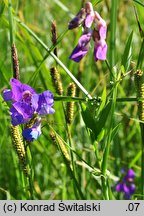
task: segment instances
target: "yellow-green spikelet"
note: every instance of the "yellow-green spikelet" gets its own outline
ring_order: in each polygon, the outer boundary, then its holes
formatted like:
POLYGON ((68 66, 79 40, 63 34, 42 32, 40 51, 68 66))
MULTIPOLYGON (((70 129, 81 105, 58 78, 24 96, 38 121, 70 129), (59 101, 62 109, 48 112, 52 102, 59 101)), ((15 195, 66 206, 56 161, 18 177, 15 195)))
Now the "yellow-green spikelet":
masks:
MULTIPOLYGON (((137 90, 137 97, 142 98, 144 98, 144 74, 142 70, 137 70, 135 74, 135 82, 137 90)), ((138 104, 138 109, 139 119, 142 121, 144 121, 144 99, 143 101, 139 101, 138 104)))
POLYGON ((52 79, 53 84, 58 95, 62 95, 63 93, 63 88, 61 80, 60 74, 56 67, 51 67, 50 70, 50 72, 52 79))
POLYGON ((51 131, 50 136, 54 144, 56 144, 60 149, 65 159, 69 164, 70 162, 70 156, 66 147, 62 139, 58 136, 57 136, 55 132, 51 131))
POLYGON ((34 113, 32 118, 31 119, 27 124, 26 122, 26 128, 31 128, 34 124, 38 118, 38 113, 34 113))
MULTIPOLYGON (((72 101, 73 102, 68 102, 66 108, 66 119, 68 124, 71 124, 73 119, 74 113, 74 102, 72 101)), ((76 93, 76 87, 74 83, 72 83, 74 82, 70 83, 67 89, 67 96, 75 97, 76 93)))
POLYGON ((13 144, 19 159, 19 161, 22 167, 22 169, 25 175, 28 176, 28 170, 26 160, 26 153, 22 138, 21 134, 20 133, 18 124, 17 126, 15 126, 11 125, 11 132, 13 144))

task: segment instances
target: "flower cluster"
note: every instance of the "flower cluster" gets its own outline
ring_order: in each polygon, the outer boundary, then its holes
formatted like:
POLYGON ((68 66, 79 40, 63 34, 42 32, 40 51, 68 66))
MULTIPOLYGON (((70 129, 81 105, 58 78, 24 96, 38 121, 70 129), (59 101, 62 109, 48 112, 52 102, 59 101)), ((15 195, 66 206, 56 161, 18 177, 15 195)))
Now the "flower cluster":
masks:
POLYGON ((30 120, 34 119, 34 123, 33 123, 31 127, 26 127, 23 131, 23 136, 25 140, 32 141, 38 138, 41 133, 41 116, 44 116, 48 114, 52 114, 56 111, 52 108, 54 102, 53 98, 53 94, 49 91, 47 90, 40 94, 37 94, 33 88, 26 84, 22 84, 19 80, 12 78, 10 82, 12 89, 5 89, 3 93, 3 97, 5 102, 10 101, 12 102, 12 106, 10 108, 11 121, 13 126, 15 126, 21 124, 29 123, 30 120), (34 118, 34 116, 38 116, 36 117, 34 118))
POLYGON ((92 4, 89 2, 88 1, 85 5, 85 8, 82 8, 76 16, 69 22, 68 27, 70 29, 76 28, 77 27, 82 24, 83 28, 83 33, 79 39, 77 46, 74 49, 69 58, 76 62, 79 62, 87 53, 90 47, 90 40, 93 39, 94 43, 94 57, 95 61, 100 60, 104 60, 106 59, 107 47, 106 40, 105 42, 107 29, 106 23, 101 17, 98 12, 94 11, 93 8, 92 4), (93 25, 93 29, 92 27, 93 25))
POLYGON ((131 195, 135 192, 135 186, 134 182, 135 174, 133 170, 131 169, 130 168, 127 172, 126 174, 124 169, 123 171, 122 171, 124 175, 123 179, 122 180, 122 181, 117 184, 115 189, 116 189, 117 192, 122 192, 124 193, 124 197, 127 199, 130 199, 131 195))

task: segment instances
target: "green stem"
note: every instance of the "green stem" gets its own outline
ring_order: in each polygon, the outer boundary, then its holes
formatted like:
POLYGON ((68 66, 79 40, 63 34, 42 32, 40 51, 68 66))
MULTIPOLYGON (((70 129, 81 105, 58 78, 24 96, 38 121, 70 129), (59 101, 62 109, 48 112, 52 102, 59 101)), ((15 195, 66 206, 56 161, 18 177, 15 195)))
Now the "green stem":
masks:
POLYGON ((32 169, 31 165, 32 161, 31 150, 30 149, 29 142, 26 146, 27 159, 28 167, 29 170, 27 171, 29 171, 28 176, 28 180, 27 178, 28 182, 30 195, 30 199, 33 200, 34 199, 33 192, 33 186, 32 173, 32 169))
MULTIPOLYGON (((78 97, 64 96, 54 96, 54 101, 64 101, 69 102, 73 101, 78 102, 82 101, 85 102, 91 101, 92 102, 101 102, 101 98, 93 98, 91 99, 78 97)), ((132 102, 143 101, 144 99, 144 98, 138 97, 139 98, 135 97, 130 97, 132 98, 116 98, 116 102, 132 102)), ((108 99, 111 101, 114 99, 112 98, 108 99)))
POLYGON ((144 124, 142 123, 140 123, 141 129, 141 139, 142 137, 141 148, 142 152, 141 157, 141 187, 142 199, 144 199, 144 124))
POLYGON ((143 65, 144 57, 144 39, 143 37, 142 44, 141 45, 139 54, 136 68, 139 69, 141 69, 143 65))
POLYGON ((10 36, 10 38, 11 48, 14 43, 14 32, 13 25, 14 27, 13 22, 12 8, 11 0, 9 0, 8 3, 8 8, 9 22, 10 36))
POLYGON ((115 52, 116 51, 115 46, 116 31, 117 17, 117 10, 118 0, 111 0, 111 10, 110 25, 110 33, 111 31, 110 40, 109 54, 109 58, 110 66, 112 68, 115 64, 115 55, 116 57, 115 52))
POLYGON ((71 158, 72 164, 72 170, 74 178, 73 179, 73 184, 74 192, 77 198, 77 191, 75 189, 76 187, 78 191, 80 196, 81 196, 82 192, 81 194, 81 190, 79 190, 80 188, 78 185, 78 183, 76 179, 77 179, 76 176, 76 171, 74 161, 73 152, 71 150, 73 146, 72 147, 72 142, 70 129, 70 125, 68 125, 66 118, 66 113, 63 101, 62 104, 62 105, 65 118, 66 131, 67 131, 69 145, 71 158))
POLYGON ((27 26, 22 22, 16 18, 15 18, 17 22, 29 32, 29 34, 37 40, 39 44, 41 44, 44 49, 52 56, 55 60, 64 70, 71 78, 75 83, 81 90, 89 99, 93 99, 92 98, 91 96, 87 91, 82 85, 73 75, 68 69, 60 60, 56 55, 52 52, 51 51, 43 41, 27 26))
POLYGON ((111 115, 109 127, 109 131, 108 136, 107 143, 105 147, 102 163, 101 169, 102 175, 101 179, 102 181, 102 185, 104 197, 107 201, 108 200, 110 199, 109 192, 107 184, 107 178, 106 173, 108 161, 109 153, 110 151, 111 139, 113 128, 113 123, 114 119, 113 118, 115 110, 116 103, 117 91, 117 85, 119 84, 116 84, 114 89, 113 92, 113 98, 112 102, 111 115))

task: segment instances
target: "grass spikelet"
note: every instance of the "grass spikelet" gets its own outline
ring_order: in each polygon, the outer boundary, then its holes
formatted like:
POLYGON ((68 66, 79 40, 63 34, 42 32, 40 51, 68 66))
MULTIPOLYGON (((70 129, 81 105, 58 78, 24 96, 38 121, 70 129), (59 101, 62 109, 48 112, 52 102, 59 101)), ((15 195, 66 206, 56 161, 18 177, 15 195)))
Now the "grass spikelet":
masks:
POLYGON ((19 68, 19 62, 18 58, 17 49, 15 44, 13 44, 11 49, 12 55, 13 69, 13 77, 19 80, 20 79, 19 68))
MULTIPOLYGON (((135 74, 135 82, 137 90, 137 97, 144 98, 144 74, 142 70, 137 70, 135 74)), ((138 104, 138 109, 139 119, 142 121, 144 121, 144 101, 139 101, 138 104)))
MULTIPOLYGON (((54 47, 56 45, 57 41, 57 30, 56 23, 54 20, 51 25, 51 29, 52 39, 51 38, 53 45, 54 47)), ((57 48, 55 47, 54 49, 54 53, 57 57, 58 56, 57 52, 57 48)))
POLYGON ((57 69, 55 68, 57 67, 54 67, 50 68, 50 71, 52 79, 53 84, 58 95, 62 95, 63 93, 63 88, 61 80, 60 75, 57 69))
POLYGON ((58 136, 57 136, 55 132, 51 131, 50 136, 54 144, 58 146, 58 147, 61 151, 61 152, 64 157, 64 159, 68 162, 70 162, 70 156, 66 147, 62 139, 58 136))
POLYGON ((38 118, 38 114, 36 113, 34 113, 32 119, 26 124, 26 128, 31 128, 34 124, 38 118))
MULTIPOLYGON (((66 112, 66 119, 68 124, 71 124, 73 119, 74 113, 74 102, 72 101, 73 102, 69 102, 67 103, 66 112)), ((76 87, 74 83, 70 83, 67 89, 67 96, 75 97, 76 93, 76 87)))
POLYGON ((19 126, 15 126, 11 125, 11 131, 13 144, 19 159, 19 161, 22 167, 22 169, 25 175, 28 176, 28 170, 26 160, 26 154, 22 138, 19 130, 19 126))

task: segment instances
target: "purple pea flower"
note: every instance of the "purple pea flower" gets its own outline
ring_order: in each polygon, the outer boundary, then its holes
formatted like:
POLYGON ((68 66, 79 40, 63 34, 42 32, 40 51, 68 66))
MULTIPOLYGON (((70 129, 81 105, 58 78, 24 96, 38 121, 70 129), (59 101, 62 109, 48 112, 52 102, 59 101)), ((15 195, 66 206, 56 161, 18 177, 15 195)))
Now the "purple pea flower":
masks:
POLYGON ((126 174, 123 178, 122 181, 117 184, 115 188, 117 192, 122 192, 124 193, 124 197, 127 199, 130 199, 132 195, 135 191, 135 186, 134 182, 135 174, 133 170, 131 169, 129 169, 126 174))
POLYGON ((33 117, 34 111, 33 107, 29 104, 24 102, 14 102, 11 107, 10 109, 10 113, 12 120, 12 125, 16 126, 17 125, 26 123, 33 117))
POLYGON ((11 100, 13 102, 23 101, 27 103, 30 102, 32 94, 36 93, 35 90, 28 85, 26 84, 22 84, 19 80, 12 78, 10 81, 10 85, 11 83, 12 90, 8 89, 5 89, 3 93, 3 97, 5 101, 7 101, 11 100))
POLYGON ((94 20, 95 25, 98 30, 100 38, 101 39, 105 40, 106 38, 107 28, 106 23, 101 17, 98 12, 95 11, 95 15, 94 20))
POLYGON ((72 29, 79 26, 79 24, 82 24, 83 28, 83 32, 84 32, 80 38, 78 44, 74 49, 69 58, 76 62, 79 62, 87 53, 90 47, 90 43, 91 37, 94 41, 94 57, 95 61, 100 60, 106 60, 107 46, 105 39, 106 39, 107 28, 106 23, 99 14, 99 13, 93 10, 93 7, 91 3, 90 2, 86 2, 85 4, 85 8, 82 8, 75 18, 70 21, 68 27, 70 29, 72 29), (85 13, 82 12, 82 11, 86 12, 84 16, 81 15, 85 13), (80 18, 83 17, 83 19, 80 18), (93 38, 92 36, 93 34, 93 38))
POLYGON ((100 60, 106 60, 107 46, 107 45, 105 41, 106 40, 101 40, 103 39, 100 40, 95 42, 94 51, 94 57, 95 61, 100 60))
POLYGON ((85 26, 88 28, 90 28, 93 22, 94 18, 94 12, 92 4, 89 2, 88 1, 85 5, 86 11, 85 26))
POLYGON ((35 139, 39 139, 38 138, 41 134, 41 118, 37 118, 34 124, 31 128, 27 128, 23 130, 22 134, 25 140, 31 142, 35 139))
POLYGON ((42 116, 45 115, 49 114, 53 114, 55 111, 52 107, 54 103, 53 96, 53 94, 49 91, 47 90, 40 94, 34 94, 32 97, 32 101, 31 99, 32 106, 37 113, 42 116))
POLYGON ((92 35, 92 33, 90 32, 86 33, 84 33, 80 38, 78 42, 78 44, 74 49, 69 58, 76 62, 79 62, 87 53, 89 49, 90 45, 89 43, 92 35))
POLYGON ((68 29, 73 29, 77 27, 84 21, 86 14, 85 10, 86 9, 82 8, 81 9, 78 13, 68 24, 68 29))
POLYGON ((19 81, 13 78, 13 79, 10 80, 10 83, 12 87, 12 91, 8 89, 4 90, 3 95, 4 100, 7 101, 11 100, 12 101, 12 105, 10 109, 10 113, 12 120, 12 124, 15 126, 21 124, 27 123, 33 116, 33 115, 35 112, 42 116, 49 114, 51 114, 55 112, 53 108, 52 107, 54 102, 52 93, 49 91, 48 90, 40 94, 37 94, 33 88, 26 84, 23 84, 19 81))
POLYGON ((134 180, 135 176, 135 174, 133 170, 131 169, 130 168, 127 172, 127 173, 124 178, 125 181, 129 181, 130 182, 134 180))

